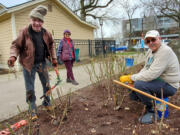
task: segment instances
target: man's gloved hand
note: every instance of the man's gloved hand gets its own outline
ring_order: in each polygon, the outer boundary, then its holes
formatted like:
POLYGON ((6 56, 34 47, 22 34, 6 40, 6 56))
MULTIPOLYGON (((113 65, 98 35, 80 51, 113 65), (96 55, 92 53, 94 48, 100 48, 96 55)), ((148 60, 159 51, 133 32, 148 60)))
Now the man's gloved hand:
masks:
POLYGON ((57 64, 57 59, 52 59, 52 66, 57 67, 58 63, 57 64))
POLYGON ((124 75, 120 77, 120 82, 125 83, 125 82, 129 83, 133 83, 133 81, 131 79, 131 75, 124 75))
POLYGON ((8 61, 8 65, 9 67, 13 67, 16 60, 16 57, 12 56, 11 56, 8 61))

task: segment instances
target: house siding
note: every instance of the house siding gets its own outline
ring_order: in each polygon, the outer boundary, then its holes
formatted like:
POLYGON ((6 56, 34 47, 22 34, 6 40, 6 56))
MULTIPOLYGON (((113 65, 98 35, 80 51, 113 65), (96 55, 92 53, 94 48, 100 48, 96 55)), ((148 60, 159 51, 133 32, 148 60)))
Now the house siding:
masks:
POLYGON ((93 39, 93 29, 83 24, 78 21, 68 13, 67 12, 67 11, 62 9, 61 7, 57 7, 56 5, 52 3, 52 12, 48 12, 47 16, 45 18, 46 20, 45 25, 51 32, 53 29, 54 33, 54 38, 61 38, 63 36, 62 34, 65 29, 69 29, 71 31, 72 35, 71 37, 74 39, 93 39))
POLYGON ((27 8, 25 9, 15 13, 15 20, 16 26, 16 30, 17 36, 19 34, 20 30, 27 26, 28 26, 29 22, 30 24, 29 14, 32 9, 33 8, 27 8))
POLYGON ((9 51, 12 40, 12 33, 11 20, 10 19, 0 22, 0 66, 1 68, 3 64, 3 67, 7 67, 7 61, 9 57, 9 51))

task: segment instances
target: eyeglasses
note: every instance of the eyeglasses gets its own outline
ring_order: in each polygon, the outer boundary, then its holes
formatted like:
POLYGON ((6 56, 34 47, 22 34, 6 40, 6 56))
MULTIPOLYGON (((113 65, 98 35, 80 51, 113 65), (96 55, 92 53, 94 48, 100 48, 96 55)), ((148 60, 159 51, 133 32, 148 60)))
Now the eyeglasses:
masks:
POLYGON ((148 44, 151 42, 155 42, 156 40, 156 38, 151 38, 153 39, 147 40, 146 39, 145 43, 148 44))
POLYGON ((64 34, 69 36, 72 35, 68 33, 64 34))

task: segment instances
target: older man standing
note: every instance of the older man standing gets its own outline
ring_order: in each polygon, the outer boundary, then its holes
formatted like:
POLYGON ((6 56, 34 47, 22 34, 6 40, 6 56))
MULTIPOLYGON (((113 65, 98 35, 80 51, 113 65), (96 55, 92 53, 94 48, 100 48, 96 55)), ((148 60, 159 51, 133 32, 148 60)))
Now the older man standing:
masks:
MULTIPOLYGON (((44 17, 47 13, 47 7, 40 5, 34 9, 30 12, 30 22, 29 26, 28 26, 21 30, 21 31, 18 36, 12 43, 10 50, 10 57, 8 61, 8 63, 9 67, 13 67, 15 62, 19 56, 19 61, 23 68, 23 73, 25 82, 26 94, 26 100, 29 104, 30 102, 30 107, 32 111, 32 120, 36 120, 38 118, 37 116, 36 99, 34 87, 35 77, 36 72, 38 73, 43 89, 43 91, 44 95, 49 88, 50 88, 48 71, 46 63, 46 58, 51 60, 53 66, 57 66, 57 61, 55 47, 52 37, 52 35, 45 29, 42 26, 44 22, 44 17)), ((42 104, 49 110, 51 108, 49 96, 46 96, 42 104)))
MULTIPOLYGON (((148 45, 149 49, 147 53, 145 64, 144 68, 138 73, 137 74, 121 76, 120 79, 121 82, 129 82, 133 81, 134 83, 134 87, 140 90, 149 94, 154 95, 154 93, 157 97, 161 98, 161 92, 163 89, 163 97, 165 98, 174 95, 179 87, 180 76, 179 71, 179 63, 177 57, 173 51, 169 46, 165 45, 161 42, 161 38, 159 32, 155 30, 151 30, 146 33, 145 39, 145 43, 148 45)), ((152 123, 154 119, 154 110, 152 102, 152 99, 149 98, 141 94, 134 92, 133 91, 130 95, 131 100, 132 99, 141 101, 142 103, 146 105, 146 114, 140 119, 138 120, 142 123, 152 123)))

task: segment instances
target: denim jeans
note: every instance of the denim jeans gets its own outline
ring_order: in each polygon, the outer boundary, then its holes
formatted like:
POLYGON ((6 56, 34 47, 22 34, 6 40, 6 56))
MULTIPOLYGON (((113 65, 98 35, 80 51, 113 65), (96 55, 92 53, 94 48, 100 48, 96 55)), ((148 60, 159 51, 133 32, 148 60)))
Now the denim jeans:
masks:
MULTIPOLYGON (((32 69, 31 72, 28 72, 23 66, 23 73, 25 82, 26 94, 26 101, 27 103, 30 102, 30 106, 32 110, 36 110, 36 103, 35 105, 36 100, 34 84, 35 82, 35 78, 36 72, 38 73, 39 77, 40 80, 43 88, 43 94, 44 94, 48 91, 50 87, 49 80, 48 69, 46 65, 46 62, 42 62, 42 63, 35 64, 32 69)), ((42 105, 46 106, 50 105, 50 100, 49 96, 46 96, 43 101, 42 104, 42 105)))
MULTIPOLYGON (((173 96, 176 92, 178 90, 167 83, 161 80, 155 80, 147 82, 141 81, 137 81, 134 83, 134 87, 142 91, 152 95, 154 96, 155 93, 156 97, 161 98, 161 89, 163 92, 163 98, 170 97, 168 96, 173 96)), ((139 93, 133 91, 130 95, 131 100, 132 99, 139 100, 144 104, 146 105, 147 112, 149 110, 152 110, 153 105, 152 103, 152 99, 139 93)))

